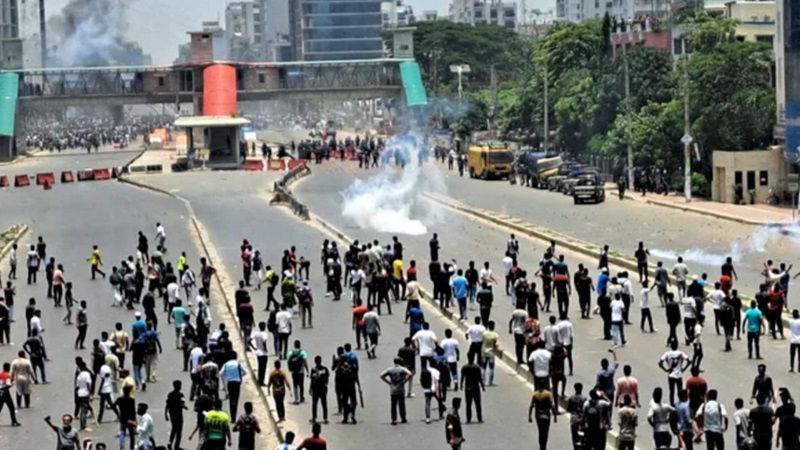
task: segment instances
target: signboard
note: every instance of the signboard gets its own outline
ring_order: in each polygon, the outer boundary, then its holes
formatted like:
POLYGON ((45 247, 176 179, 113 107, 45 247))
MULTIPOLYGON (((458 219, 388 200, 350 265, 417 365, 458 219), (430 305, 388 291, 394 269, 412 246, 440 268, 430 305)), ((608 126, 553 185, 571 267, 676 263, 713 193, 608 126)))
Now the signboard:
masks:
POLYGON ((800 189, 800 174, 787 174, 787 189, 791 192, 798 192, 800 189))

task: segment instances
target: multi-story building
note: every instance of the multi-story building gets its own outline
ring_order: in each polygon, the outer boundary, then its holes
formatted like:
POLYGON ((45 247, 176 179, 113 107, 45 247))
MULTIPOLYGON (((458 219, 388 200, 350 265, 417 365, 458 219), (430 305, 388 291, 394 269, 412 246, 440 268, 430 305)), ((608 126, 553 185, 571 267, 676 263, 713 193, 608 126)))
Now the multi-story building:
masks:
POLYGON ((390 1, 385 1, 381 3, 381 9, 383 24, 384 28, 388 28, 400 26, 406 26, 414 22, 415 19, 412 7, 403 3, 403 0, 394 0, 390 1))
POLYGON ((263 52, 261 48, 263 43, 262 24, 256 20, 256 14, 260 13, 259 2, 245 2, 229 3, 226 8, 225 13, 225 31, 231 46, 230 54, 233 59, 238 61, 255 60, 261 59, 263 52))
POLYGON ((21 65, 26 68, 37 68, 45 66, 46 54, 45 0, 0 0, 0 39, 2 43, 1 49, 3 56, 0 66, 9 66, 9 58, 17 61, 12 64, 21 65))
POLYGON ((800 7, 795 0, 778 0, 776 11, 776 32, 775 36, 776 64, 776 88, 778 123, 776 127, 776 138, 784 142, 784 150, 788 163, 797 164, 800 159, 800 7))
MULTIPOLYGON (((736 39, 743 41, 756 41, 772 43, 776 35, 776 20, 777 12, 775 0, 748 1, 730 0, 725 1, 719 0, 708 0, 703 6, 708 13, 713 16, 722 16, 737 20, 739 24, 735 31, 736 39)), ((685 39, 681 38, 682 32, 680 26, 674 26, 672 32, 673 48, 672 52, 675 57, 691 52, 685 39)))
POLYGON ((422 21, 434 21, 439 19, 438 12, 439 11, 433 10, 423 10, 420 16, 415 16, 415 20, 422 21))
POLYGON ((295 61, 351 60, 356 59, 374 59, 383 57, 384 51, 382 38, 383 20, 380 0, 346 0, 333 2, 322 0, 289 0, 289 34, 295 61))
POLYGON ((502 2, 495 0, 486 1, 470 0, 453 0, 450 6, 450 19, 455 22, 460 23, 467 23, 472 25, 483 24, 493 24, 517 30, 518 24, 517 4, 512 2, 502 2))
POLYGON ((658 19, 667 19, 670 14, 670 0, 556 0, 556 14, 559 20, 563 21, 578 22, 594 18, 602 17, 607 13, 618 20, 628 22, 637 20, 641 17, 650 17, 658 19))

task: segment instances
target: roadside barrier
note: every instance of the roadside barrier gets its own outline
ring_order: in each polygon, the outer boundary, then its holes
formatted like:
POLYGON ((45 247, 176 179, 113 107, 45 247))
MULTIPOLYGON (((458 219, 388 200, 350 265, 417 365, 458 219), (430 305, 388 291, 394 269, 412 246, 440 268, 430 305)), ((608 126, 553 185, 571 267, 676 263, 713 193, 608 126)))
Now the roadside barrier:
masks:
POLYGON ((263 171, 264 169, 264 162, 261 160, 246 160, 243 165, 243 169, 247 171, 263 171))
POLYGON ((93 172, 94 176, 93 180, 107 180, 111 178, 110 172, 109 169, 105 168, 103 169, 95 169, 93 172))
POLYGON ((51 185, 55 182, 55 178, 53 173, 51 172, 47 172, 49 173, 40 173, 36 175, 36 184, 39 185, 43 185, 47 183, 51 185))
POLYGON ((94 171, 91 169, 84 169, 86 170, 82 170, 78 171, 77 176, 78 181, 89 181, 94 180, 94 171))
POLYGON ((20 187, 29 186, 30 184, 30 177, 27 175, 16 175, 15 178, 15 184, 14 182, 15 187, 20 187))
POLYGON ((2 175, 1 177, 0 175, 0 188, 5 187, 9 187, 9 181, 7 176, 6 175, 2 175))
POLYGON ((62 171, 61 176, 61 182, 64 183, 70 183, 74 182, 73 172, 69 171, 62 171))

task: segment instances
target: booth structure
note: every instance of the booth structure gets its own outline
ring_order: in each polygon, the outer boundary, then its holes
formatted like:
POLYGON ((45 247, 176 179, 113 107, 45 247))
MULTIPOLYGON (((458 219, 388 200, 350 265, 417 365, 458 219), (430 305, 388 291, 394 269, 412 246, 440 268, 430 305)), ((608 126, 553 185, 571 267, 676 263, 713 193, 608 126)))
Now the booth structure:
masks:
POLYGON ((178 118, 174 123, 175 127, 186 131, 186 143, 188 159, 191 167, 202 158, 209 167, 234 169, 240 167, 244 162, 241 152, 240 133, 241 128, 251 123, 247 118, 233 116, 194 116, 178 118))

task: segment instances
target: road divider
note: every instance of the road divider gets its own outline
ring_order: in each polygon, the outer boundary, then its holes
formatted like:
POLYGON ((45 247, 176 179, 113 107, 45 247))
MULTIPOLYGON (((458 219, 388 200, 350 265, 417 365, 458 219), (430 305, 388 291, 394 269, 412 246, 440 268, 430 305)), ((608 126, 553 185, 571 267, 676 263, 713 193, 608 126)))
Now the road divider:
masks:
POLYGON ((293 211, 293 212, 304 220, 310 220, 310 215, 307 206, 298 201, 288 188, 291 183, 311 173, 310 169, 304 165, 296 167, 288 172, 275 182, 273 186, 274 197, 269 204, 287 204, 293 211))
POLYGON ((30 177, 27 175, 16 175, 15 178, 15 184, 14 182, 15 187, 22 187, 29 186, 30 184, 30 177))
POLYGON ((61 176, 61 183, 70 183, 74 182, 74 177, 72 172, 70 171, 62 171, 61 176))
POLYGON ((0 175, 0 188, 7 187, 9 187, 9 181, 7 176, 6 175, 2 175, 1 177, 0 175))
POLYGON ((145 169, 146 173, 159 173, 163 172, 163 165, 159 164, 150 164, 152 165, 147 165, 145 169))
POLYGON ((94 175, 94 180, 107 180, 111 178, 110 172, 109 169, 105 168, 103 169, 96 169, 93 171, 94 175))
POLYGON ((243 167, 244 171, 262 171, 265 169, 264 160, 259 160, 249 159, 244 162, 243 167))
POLYGON ((36 176, 36 185, 43 185, 47 186, 48 184, 52 186, 55 181, 55 176, 52 172, 45 173, 38 173, 36 176))
POLYGON ((79 182, 82 181, 90 181, 94 179, 94 173, 92 169, 86 169, 78 171, 77 177, 79 182))

